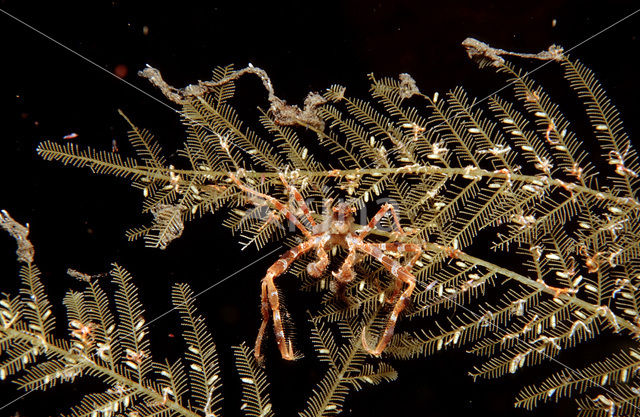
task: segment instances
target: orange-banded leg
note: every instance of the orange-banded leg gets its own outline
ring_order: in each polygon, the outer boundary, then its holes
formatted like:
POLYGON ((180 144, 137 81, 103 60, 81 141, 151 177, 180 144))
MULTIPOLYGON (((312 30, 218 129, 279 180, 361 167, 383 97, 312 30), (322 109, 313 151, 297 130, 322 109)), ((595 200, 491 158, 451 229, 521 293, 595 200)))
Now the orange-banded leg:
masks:
POLYGON ((308 274, 315 278, 319 278, 324 272, 329 264, 328 254, 324 248, 324 245, 328 239, 326 238, 321 238, 321 239, 316 250, 317 260, 308 264, 306 269, 308 274))
MULTIPOLYGON (((416 254, 403 266, 406 270, 410 271, 423 253, 422 245, 419 244, 403 243, 392 242, 394 243, 367 243, 367 245, 374 246, 384 251, 397 252, 395 253, 411 252, 416 254)), ((393 294, 385 301, 390 304, 395 303, 396 298, 400 293, 403 283, 400 279, 394 278, 395 284, 393 294)))
POLYGON ((285 215, 289 221, 291 221, 306 237, 310 237, 311 233, 306 228, 289 209, 286 205, 282 203, 273 197, 248 187, 239 180, 233 173, 229 173, 229 176, 241 190, 266 200, 274 207, 285 215))
POLYGON ((379 356, 389 343, 393 335, 395 326, 399 315, 406 306, 416 285, 415 276, 398 262, 384 253, 378 248, 371 244, 363 243, 357 248, 375 258, 399 280, 407 285, 406 289, 400 296, 396 302, 387 322, 382 336, 375 348, 371 350, 366 340, 366 329, 363 329, 362 336, 362 343, 365 350, 372 355, 379 356))
POLYGON ((304 199, 298 190, 294 186, 290 186, 281 172, 279 175, 281 181, 290 193, 293 194, 295 200, 300 208, 303 212, 307 220, 312 227, 313 228, 317 226, 316 222, 311 215, 311 212, 304 199))
POLYGON ((270 315, 270 310, 273 314, 274 330, 278 347, 283 358, 289 360, 295 359, 291 342, 287 342, 284 332, 280 310, 280 304, 278 291, 273 280, 283 274, 294 261, 301 255, 312 249, 316 246, 315 240, 308 240, 291 249, 286 252, 273 264, 268 269, 265 276, 262 280, 261 309, 262 313, 262 322, 256 340, 254 354, 258 361, 262 361, 261 347, 262 343, 270 315))
POLYGON ((394 208, 391 204, 387 203, 382 205, 378 212, 374 216, 370 221, 367 226, 365 226, 361 229, 362 231, 359 236, 362 239, 370 233, 380 221, 387 212, 391 212, 394 222, 394 223, 397 228, 399 233, 402 235, 406 234, 399 222, 399 218, 394 208))
POLYGON ((347 255, 339 269, 331 274, 336 278, 336 279, 340 285, 344 285, 350 282, 354 278, 354 273, 353 266, 356 260, 357 250, 358 245, 360 242, 358 238, 355 239, 347 237, 347 241, 349 246, 347 255))
POLYGON ((336 286, 335 291, 336 296, 345 303, 349 303, 346 297, 346 286, 355 278, 354 265, 357 254, 357 245, 353 244, 349 245, 348 253, 338 270, 331 272, 335 279, 336 286))

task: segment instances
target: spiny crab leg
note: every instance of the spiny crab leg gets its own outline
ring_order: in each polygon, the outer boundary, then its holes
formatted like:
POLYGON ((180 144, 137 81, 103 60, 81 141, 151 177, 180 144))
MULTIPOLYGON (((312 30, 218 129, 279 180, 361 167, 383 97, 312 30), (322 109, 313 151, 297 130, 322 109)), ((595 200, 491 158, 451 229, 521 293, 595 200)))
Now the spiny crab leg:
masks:
POLYGON ((233 173, 229 173, 229 176, 234 183, 242 190, 249 193, 266 200, 274 207, 285 215, 289 221, 291 221, 306 237, 310 237, 311 233, 304 226, 291 212, 287 206, 276 199, 266 194, 262 193, 247 186, 240 181, 233 173))
MULTIPOLYGON (((404 266, 404 268, 410 271, 423 253, 423 248, 421 244, 391 242, 393 243, 365 243, 384 251, 394 252, 398 253, 411 252, 415 254, 404 266)), ((403 282, 399 279, 395 278, 395 287, 391 296, 386 301, 391 304, 394 303, 396 298, 400 292, 403 282)))
POLYGON ((416 277, 410 272, 422 253, 422 245, 410 243, 367 243, 363 240, 376 226, 387 212, 391 212, 397 232, 401 235, 407 234, 402 227, 394 207, 390 204, 384 204, 366 226, 362 227, 359 233, 354 232, 352 215, 356 212, 356 208, 343 204, 331 208, 332 198, 324 201, 327 211, 333 211, 332 216, 323 223, 323 228, 319 230, 304 199, 295 187, 288 184, 284 175, 279 175, 281 181, 305 216, 314 233, 311 233, 292 212, 291 207, 266 194, 248 187, 233 174, 229 172, 229 177, 241 190, 265 200, 273 207, 282 213, 303 233, 307 240, 286 252, 275 263, 270 266, 262 280, 261 303, 262 321, 256 340, 254 353, 257 360, 262 361, 261 346, 271 313, 272 313, 277 344, 283 358, 287 360, 295 359, 291 341, 286 339, 281 315, 279 295, 274 280, 287 271, 289 267, 300 255, 315 249, 317 260, 307 265, 307 271, 311 276, 320 277, 329 264, 328 251, 339 244, 348 246, 348 254, 339 269, 333 275, 337 282, 342 287, 353 279, 354 273, 353 268, 358 252, 371 256, 379 262, 395 277, 396 283, 392 299, 402 290, 402 283, 407 286, 395 303, 386 325, 382 336, 375 348, 369 348, 364 328, 362 334, 363 348, 372 355, 379 356, 391 340, 398 317, 404 309, 416 285, 416 277), (400 253, 415 253, 406 265, 402 265, 395 259, 384 253, 386 251, 400 253))
POLYGON ((407 234, 406 233, 400 224, 399 219, 396 212, 394 208, 391 204, 387 203, 382 205, 378 212, 373 216, 368 225, 362 228, 359 237, 362 239, 370 233, 380 221, 385 214, 390 211, 393 217, 395 225, 401 235, 407 234))
POLYGON ((262 321, 255 344, 254 354, 258 362, 262 360, 261 348, 262 342, 270 316, 270 310, 273 314, 273 321, 275 334, 278 347, 283 358, 287 360, 295 360, 291 340, 287 341, 284 332, 280 310, 280 305, 278 291, 274 282, 275 278, 283 274, 296 259, 303 254, 311 250, 316 246, 315 240, 308 240, 289 250, 282 255, 267 271, 265 276, 262 280, 262 290, 261 301, 262 321))
POLYGON ((280 173, 279 177, 281 181, 290 193, 293 194, 295 200, 300 208, 303 212, 305 216, 312 228, 316 227, 317 225, 315 221, 311 215, 311 212, 309 208, 304 199, 298 190, 293 186, 289 185, 282 173, 280 173))
POLYGON ((397 261, 382 252, 383 251, 374 245, 365 243, 361 243, 358 248, 361 251, 368 254, 376 259, 394 276, 408 286, 396 302, 385 327, 383 335, 374 349, 369 348, 366 338, 366 328, 362 332, 362 340, 363 348, 369 353, 375 356, 379 356, 384 350, 390 341, 399 315, 404 309, 416 285, 416 281, 415 276, 411 273, 397 261))

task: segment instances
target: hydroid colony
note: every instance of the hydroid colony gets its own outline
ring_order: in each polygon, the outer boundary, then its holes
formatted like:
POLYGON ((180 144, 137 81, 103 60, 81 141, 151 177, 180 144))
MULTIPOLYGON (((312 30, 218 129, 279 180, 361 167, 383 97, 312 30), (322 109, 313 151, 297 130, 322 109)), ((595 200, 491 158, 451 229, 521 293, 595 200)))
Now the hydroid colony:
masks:
MULTIPOLYGON (((275 279, 290 274, 324 295, 308 321, 316 356, 326 364, 326 372, 300 415, 315 416, 339 414, 349 391, 398 377, 388 360, 419 358, 444 349, 464 348, 481 359, 471 373, 476 378, 494 378, 545 362, 556 366, 558 354, 579 344, 592 343, 602 333, 618 333, 631 341, 606 359, 580 368, 561 367, 547 379, 521 389, 515 405, 529 408, 565 397, 576 398, 580 415, 637 415, 640 404, 637 370, 640 365, 638 299, 638 253, 640 242, 637 191, 639 163, 617 112, 591 71, 556 47, 537 54, 519 54, 493 48, 472 38, 463 43, 472 59, 506 77, 514 91, 514 101, 492 96, 485 102, 473 101, 461 87, 444 94, 424 94, 407 73, 396 79, 371 77, 371 99, 355 99, 344 86, 332 86, 323 94, 310 93, 301 109, 280 100, 266 72, 253 66, 238 70, 217 67, 211 80, 179 90, 164 83, 159 71, 149 67, 142 72, 168 99, 180 105, 188 136, 177 160, 168 162, 150 133, 127 121, 136 158, 67 143, 43 142, 37 150, 43 158, 129 179, 144 197, 144 211, 154 215, 151 224, 128 231, 129 239, 144 238, 149 246, 166 248, 193 218, 214 213, 246 245, 264 246, 269 240, 283 240, 290 248, 265 273, 261 288, 263 321, 254 351, 243 345, 234 348, 244 392, 243 412, 252 416, 274 415, 267 380, 256 358, 269 322, 273 322, 281 355, 288 360, 297 357, 275 279), (543 87, 507 59, 538 59, 560 67, 570 87, 584 107, 597 148, 587 147, 543 87), (268 107, 259 115, 260 129, 249 128, 233 107, 235 81, 249 75, 259 76, 268 94, 268 107), (508 254, 517 262, 504 266, 496 255, 483 255, 479 249, 491 235, 495 254, 508 254), (396 320, 408 325, 395 329, 396 320)), ((148 332, 132 277, 117 264, 110 273, 118 290, 111 300, 94 277, 75 273, 86 282, 86 290, 67 295, 69 337, 62 341, 53 335, 54 319, 29 248, 26 229, 4 213, 1 224, 19 241, 23 293, 2 299, 0 343, 3 352, 0 375, 3 379, 21 373, 17 381, 24 389, 43 389, 85 376, 102 379, 110 388, 84 397, 70 415, 220 415, 222 394, 214 340, 195 306, 194 296, 186 283, 175 286, 171 297, 180 314, 187 348, 181 360, 161 363, 150 357, 148 332)))

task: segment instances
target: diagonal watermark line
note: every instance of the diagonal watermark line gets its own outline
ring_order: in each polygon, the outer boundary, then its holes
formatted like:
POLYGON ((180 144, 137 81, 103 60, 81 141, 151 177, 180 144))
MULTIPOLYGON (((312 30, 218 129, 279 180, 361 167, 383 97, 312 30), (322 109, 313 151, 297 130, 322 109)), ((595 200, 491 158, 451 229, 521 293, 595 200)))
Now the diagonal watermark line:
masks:
MULTIPOLYGON (((0 8, 0 12, 16 21, 35 32, 94 66, 105 72, 148 97, 177 113, 182 114, 180 111, 160 100, 131 83, 117 76, 93 61, 56 40, 11 14, 0 8)), ((590 41, 596 37, 604 33, 638 13, 640 9, 638 9, 606 27, 570 48, 565 52, 567 53, 590 41)), ((216 286, 229 279, 241 271, 258 262, 281 248, 281 245, 267 254, 247 265, 204 290, 195 295, 198 297, 216 286)), ((509 87, 514 82, 509 82, 508 84, 473 104, 478 104, 485 101, 492 96, 509 87)), ((31 390, 10 402, 0 407, 1 410, 29 394, 31 390)), ((547 61, 525 74, 532 74, 551 62, 547 61)), ((158 320, 176 309, 174 308, 150 321, 149 324, 158 320)), ((568 366, 554 358, 550 357, 551 360, 556 362, 565 368, 577 372, 568 366)), ((465 306, 460 305, 460 307, 474 313, 465 306)), ((609 392, 606 388, 601 386, 605 390, 609 392)), ((207 131, 208 127, 204 126, 207 131)), ((500 329, 497 325, 496 328, 500 329)))
MULTIPOLYGON (((261 261, 267 257, 271 255, 277 251, 281 250, 284 246, 280 245, 266 254, 248 264, 226 276, 226 277, 206 288, 195 294, 193 298, 197 298, 204 294, 238 274, 248 268, 261 261)), ((157 321, 171 313, 178 308, 174 307, 169 310, 163 313, 151 320, 147 324, 149 325, 157 321)))
MULTIPOLYGON (((640 12, 640 7, 634 11, 623 17, 618 20, 564 51, 563 54, 567 54, 585 44, 635 15, 640 12)), ((486 101, 497 94, 509 88, 516 83, 516 80, 511 80, 501 87, 482 98, 474 102, 469 106, 469 110, 486 101)), ((524 73, 525 77, 533 74, 548 65, 552 64, 554 60, 547 60, 533 69, 524 73)), ((450 119, 451 121, 465 117, 461 115, 456 115, 450 119)), ((363 168, 369 168, 376 162, 374 161, 364 166, 363 168)), ((391 154, 397 153, 401 150, 393 149, 388 153, 391 154)), ((442 124, 438 124, 431 127, 430 130, 443 126, 442 124)))
POLYGON ((135 85, 116 75, 107 69, 90 59, 62 43, 15 16, 0 8, 0 12, 50 41, 76 56, 105 73, 139 92, 163 106, 175 112, 180 113, 180 111, 171 106, 135 85))
MULTIPOLYGON (((573 46, 563 52, 563 54, 567 54, 585 44, 623 22, 640 12, 640 8, 639 8, 599 31, 573 46)), ((508 88, 516 82, 510 80, 507 84, 472 104, 469 108, 471 108, 485 101, 508 88)), ((536 67, 530 71, 525 72, 525 76, 533 74, 544 67, 551 64, 554 60, 548 60, 536 67)))
MULTIPOLYGON (((199 292, 194 295, 196 299, 207 292, 216 287, 259 262, 276 252, 282 249, 282 244, 274 249, 237 270, 227 275, 227 276, 199 292)), ((0 407, 0 411, 6 408, 24 398, 31 393, 37 391, 37 389, 32 389, 4 404, 0 407)), ((168 315, 177 309, 177 307, 173 307, 167 311, 155 317, 151 320, 147 322, 148 326, 168 315)))
MULTIPOLYGON (((520 339, 525 345, 532 347, 530 349, 540 354, 543 358, 548 360, 557 364, 562 368, 566 369, 586 379, 586 377, 583 373, 583 370, 573 368, 555 357, 548 354, 544 351, 538 351, 536 348, 535 341, 520 339)), ((628 403, 633 407, 640 411, 640 408, 628 400, 626 400, 616 392, 598 382, 593 382, 593 386, 601 389, 605 392, 612 395, 615 398, 619 400, 624 404, 628 403)), ((475 318, 482 319, 483 316, 465 305, 458 302, 453 298, 451 298, 446 301, 451 301, 455 306, 460 308, 470 314, 475 318)), ((490 321, 488 324, 494 330, 508 332, 508 329, 500 327, 499 325, 495 324, 490 321)), ((499 271, 494 273, 499 274, 499 271)), ((516 347, 517 345, 511 346, 516 347)))
MULTIPOLYGON (((137 91, 168 109, 188 119, 194 124, 201 127, 205 130, 214 135, 220 136, 207 126, 194 119, 186 113, 182 112, 178 109, 157 98, 130 82, 124 79, 119 77, 107 69, 103 67, 94 61, 76 51, 41 31, 15 16, 0 8, 0 12, 26 27, 81 59, 105 73, 137 91)), ((245 153, 250 154, 246 149, 236 143, 232 142, 231 144, 245 153)))

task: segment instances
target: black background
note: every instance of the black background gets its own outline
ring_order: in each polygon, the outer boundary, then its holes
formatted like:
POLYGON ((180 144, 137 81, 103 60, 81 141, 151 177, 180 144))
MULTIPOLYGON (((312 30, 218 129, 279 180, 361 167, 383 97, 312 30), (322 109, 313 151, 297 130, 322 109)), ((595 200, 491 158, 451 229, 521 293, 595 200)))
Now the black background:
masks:
MULTIPOLYGON (((8 210, 18 221, 30 223, 39 267, 62 326, 65 317, 59 302, 67 289, 81 286, 63 274, 68 266, 90 273, 105 272, 115 260, 135 274, 150 319, 168 310, 171 283, 184 280, 199 292, 278 247, 274 244, 259 251, 250 248, 242 252, 234 237, 220 225, 223 213, 190 223, 181 239, 164 251, 145 249, 141 243, 127 243, 123 231, 149 219, 139 214, 142 197, 123 180, 99 176, 39 160, 34 151, 41 139, 61 140, 65 134, 78 133, 76 142, 110 150, 113 139, 126 154, 126 125, 116 112, 121 108, 137 125, 151 130, 171 155, 184 137, 177 113, 109 74, 120 64, 129 70, 124 79, 167 104, 166 100, 135 73, 147 63, 160 69, 168 82, 179 87, 208 77, 215 65, 252 63, 269 71, 278 95, 291 103, 300 103, 309 90, 320 91, 334 83, 348 85, 352 94, 366 95, 366 73, 392 77, 404 71, 413 75, 422 91, 443 93, 459 84, 481 98, 503 85, 503 79, 470 64, 459 42, 469 35, 508 50, 538 52, 555 42, 569 49, 636 10, 632 1, 612 1, 589 6, 577 1, 495 2, 358 1, 241 2, 172 2, 166 6, 150 1, 37 2, 0 0, 0 8, 98 64, 104 72, 0 12, 0 188, 0 208, 8 210)), ((517 388, 540 377, 539 371, 474 384, 466 374, 474 364, 473 357, 460 353, 442 353, 425 360, 397 363, 400 380, 349 396, 344 414, 378 416, 418 414, 428 416, 473 414, 498 415, 565 415, 573 410, 571 400, 540 408, 532 413, 511 407, 517 388)), ((225 385, 224 415, 240 415, 239 385, 229 346, 245 341, 252 344, 259 322, 259 279, 278 251, 203 295, 198 302, 208 319, 221 355, 225 385)), ((639 131, 638 33, 640 13, 571 51, 593 69, 618 107, 632 137, 639 131)), ((324 370, 308 350, 306 358, 294 363, 283 363, 271 345, 268 364, 273 403, 280 416, 296 414, 324 370)), ((21 394, 8 384, 0 384, 0 415, 51 416, 71 405, 90 384, 60 387, 56 393, 32 393, 16 403, 1 407, 21 394)), ((173 357, 180 348, 176 316, 168 315, 151 326, 155 358, 173 357)), ((0 236, 1 291, 14 291, 17 283, 13 240, 0 236)), ((282 283, 302 337, 306 337, 304 310, 318 304, 320 296, 299 294, 294 283, 282 283)), ((249 80, 239 85, 240 109, 254 124, 257 106, 267 106, 259 81, 249 80)), ((574 98, 558 83, 556 99, 570 103, 565 113, 584 126, 574 98)), ((541 80, 561 78, 557 68, 540 71, 541 80)), ((541 366, 543 376, 556 368, 541 366)))

